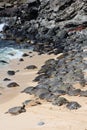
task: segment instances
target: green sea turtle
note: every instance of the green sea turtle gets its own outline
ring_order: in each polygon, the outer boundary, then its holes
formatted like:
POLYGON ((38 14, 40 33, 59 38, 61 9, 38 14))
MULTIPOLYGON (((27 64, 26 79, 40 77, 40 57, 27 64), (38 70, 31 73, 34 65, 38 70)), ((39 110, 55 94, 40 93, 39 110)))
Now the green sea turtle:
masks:
POLYGON ((26 112, 25 105, 21 106, 19 106, 8 109, 7 113, 6 111, 5 114, 9 113, 13 115, 17 115, 23 112, 26 112))
POLYGON ((66 107, 71 110, 80 108, 81 106, 81 105, 74 101, 70 102, 69 102, 66 107))

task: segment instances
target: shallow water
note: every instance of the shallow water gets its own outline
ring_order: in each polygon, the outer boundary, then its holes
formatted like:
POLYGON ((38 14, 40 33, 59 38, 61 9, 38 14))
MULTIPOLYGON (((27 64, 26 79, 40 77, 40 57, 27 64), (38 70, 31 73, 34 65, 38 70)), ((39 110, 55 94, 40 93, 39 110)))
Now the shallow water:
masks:
MULTIPOLYGON (((20 50, 8 47, 4 47, 6 48, 1 48, 0 51, 0 61, 4 61, 8 62, 9 64, 10 60, 14 59, 19 58, 22 56, 23 52, 24 51, 20 50)), ((6 64, 1 62, 0 63, 0 65, 6 64)))

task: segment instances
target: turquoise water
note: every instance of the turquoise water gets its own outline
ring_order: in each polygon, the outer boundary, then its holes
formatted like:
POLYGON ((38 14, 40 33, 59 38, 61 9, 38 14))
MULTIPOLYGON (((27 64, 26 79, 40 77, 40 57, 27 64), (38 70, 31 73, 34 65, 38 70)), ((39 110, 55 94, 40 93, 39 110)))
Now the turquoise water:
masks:
MULTIPOLYGON (((0 61, 5 61, 9 63, 12 59, 20 58, 22 56, 23 52, 24 51, 12 48, 6 47, 5 48, 1 48, 0 51, 0 61)), ((0 62, 0 65, 5 64, 5 63, 0 62)))
POLYGON ((8 61, 13 59, 20 58, 22 55, 24 53, 20 50, 19 50, 12 48, 4 47, 6 48, 0 49, 0 60, 4 60, 8 61))

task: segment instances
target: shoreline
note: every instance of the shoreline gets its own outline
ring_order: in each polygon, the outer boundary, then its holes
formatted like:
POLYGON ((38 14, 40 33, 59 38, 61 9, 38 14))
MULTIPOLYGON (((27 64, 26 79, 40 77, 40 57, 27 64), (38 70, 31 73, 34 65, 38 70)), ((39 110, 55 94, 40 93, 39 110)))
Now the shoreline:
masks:
MULTIPOLYGON (((17 70, 21 70, 18 72, 13 76, 8 76, 7 73, 8 70, 6 69, 2 70, 3 76, 2 74, 2 79, 8 77, 6 78, 10 78, 12 81, 16 81, 19 85, 20 83, 20 87, 13 88, 9 88, 3 89, 2 95, 0 95, 0 102, 1 100, 0 106, 1 104, 0 111, 0 129, 3 130, 46 130, 70 130, 86 130, 87 128, 87 122, 86 124, 87 116, 87 105, 86 97, 79 97, 69 96, 65 95, 66 98, 70 100, 78 101, 82 106, 80 109, 71 111, 66 108, 65 105, 61 106, 62 107, 55 106, 50 103, 49 103, 44 100, 41 101, 42 104, 40 105, 34 106, 30 106, 26 108, 28 110, 24 113, 20 114, 16 116, 13 116, 9 114, 5 114, 5 113, 8 109, 13 107, 15 106, 19 106, 26 100, 32 99, 36 99, 36 97, 35 96, 23 93, 19 93, 27 87, 30 86, 34 86, 38 83, 32 81, 36 76, 38 71, 44 63, 46 60, 58 57, 60 55, 46 55, 48 54, 43 55, 39 55, 35 52, 32 53, 33 57, 29 58, 29 56, 23 58, 24 60, 23 62, 19 62, 19 59, 13 60, 9 65, 9 69, 16 71, 17 70), (23 69, 28 65, 35 65, 39 68, 35 70, 27 70, 23 69), (44 122, 45 124, 41 126, 38 125, 39 122, 44 122), (4 99, 4 100, 2 99, 3 97, 4 99), (4 92, 4 96, 3 94, 4 92), (9 99, 8 97, 9 95, 9 99)), ((7 80, 5 85, 8 84, 7 80)))

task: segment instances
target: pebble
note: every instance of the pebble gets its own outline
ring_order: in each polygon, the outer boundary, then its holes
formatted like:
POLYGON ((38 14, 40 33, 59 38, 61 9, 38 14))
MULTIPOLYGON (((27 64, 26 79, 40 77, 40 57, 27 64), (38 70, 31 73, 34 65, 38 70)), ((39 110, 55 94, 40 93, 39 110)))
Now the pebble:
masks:
POLYGON ((30 65, 25 68, 26 69, 37 69, 37 66, 33 65, 30 65))
POLYGON ((21 62, 25 60, 22 58, 20 58, 19 61, 21 61, 21 62))
POLYGON ((25 53, 21 56, 24 57, 30 56, 26 53, 25 53))
POLYGON ((45 122, 39 122, 38 125, 40 126, 45 125, 45 122))
POLYGON ((8 75, 12 75, 10 76, 15 75, 15 71, 11 70, 9 70, 8 73, 7 71, 8 75))
POLYGON ((4 78, 3 81, 10 81, 12 80, 8 78, 4 78))

